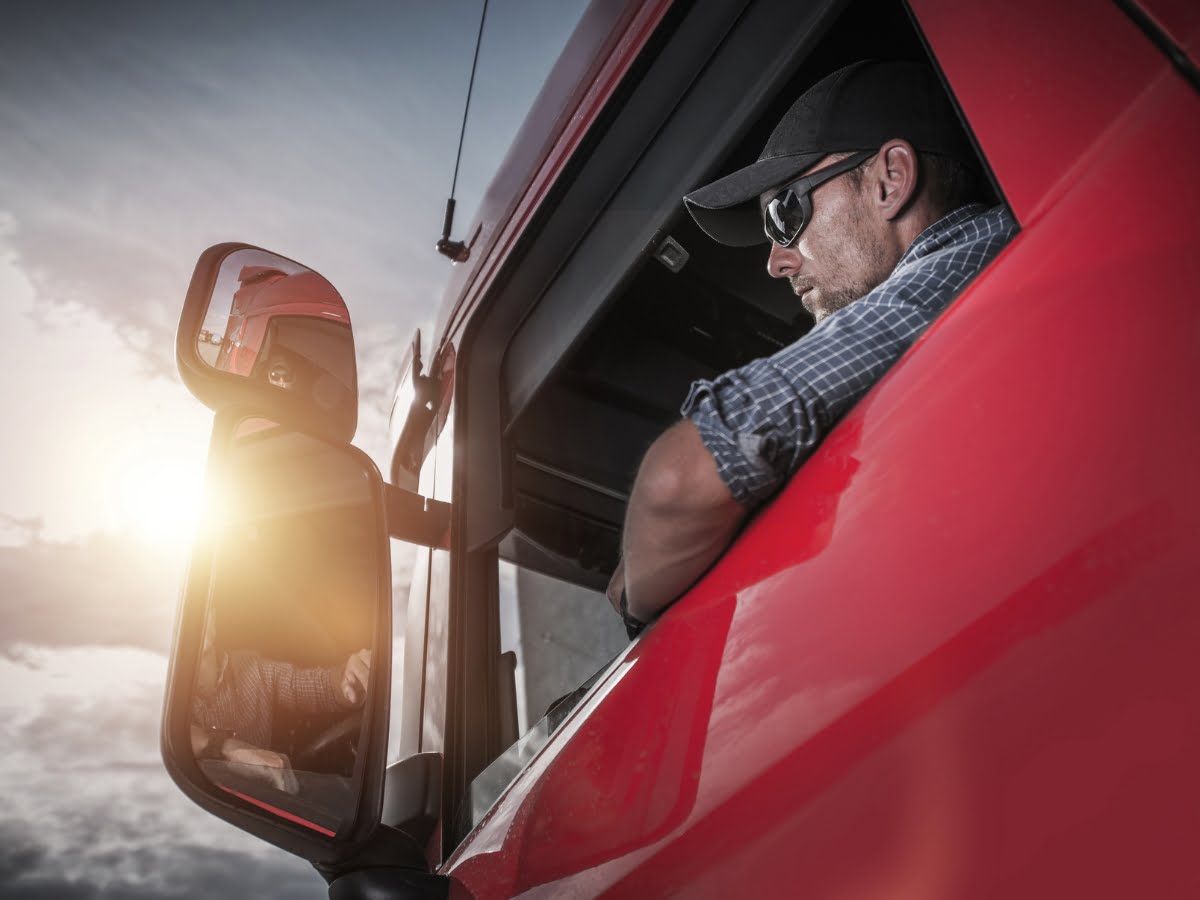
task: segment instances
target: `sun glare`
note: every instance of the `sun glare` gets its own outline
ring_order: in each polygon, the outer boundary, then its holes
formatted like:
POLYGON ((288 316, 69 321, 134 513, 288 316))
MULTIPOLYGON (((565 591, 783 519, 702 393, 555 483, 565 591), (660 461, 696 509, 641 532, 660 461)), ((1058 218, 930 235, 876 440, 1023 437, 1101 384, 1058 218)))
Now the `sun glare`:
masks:
POLYGON ((143 447, 130 454, 123 462, 115 478, 113 504, 117 527, 148 543, 166 547, 180 547, 188 544, 196 532, 200 516, 203 480, 202 460, 168 448, 143 447))

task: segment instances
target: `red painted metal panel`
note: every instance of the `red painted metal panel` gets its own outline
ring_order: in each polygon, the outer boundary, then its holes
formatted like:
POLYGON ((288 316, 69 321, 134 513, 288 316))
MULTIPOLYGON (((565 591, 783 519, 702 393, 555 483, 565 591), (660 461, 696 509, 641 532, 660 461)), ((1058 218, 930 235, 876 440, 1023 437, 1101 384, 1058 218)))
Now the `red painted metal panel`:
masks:
MULTIPOLYGON (((1126 19, 1120 29, 1092 4, 1084 21, 1101 23, 1104 46, 1120 37, 1130 60, 1055 49, 1065 23, 1058 10, 1015 4, 1024 15, 999 30, 997 42, 1014 60, 1022 121, 999 98, 993 52, 934 29, 952 84, 1027 224, 1023 232, 835 432, 703 581, 650 631, 521 775, 451 862, 451 873, 482 898, 529 890, 545 895, 714 896, 802 892, 809 896, 1046 897, 1197 896, 1194 842, 1200 831, 1200 731, 1196 725, 1200 598, 1200 425, 1193 399, 1200 377, 1197 231, 1200 185, 1192 175, 1191 149, 1200 139, 1200 97, 1151 49, 1151 62, 1126 19), (663 697, 680 699, 692 728, 655 706, 663 697), (1041 153, 1021 146, 1033 133, 1041 153), (1114 96, 1113 65, 1124 76, 1114 96)), ((917 5, 945 23, 949 8, 932 2, 917 5)), ((960 20, 985 21, 965 5, 960 20)))
POLYGON ((1027 226, 1077 179, 1086 175, 1087 155, 1102 147, 1113 120, 1132 103, 1149 77, 1160 68, 1164 56, 1138 31, 1116 4, 1081 0, 988 3, 957 0, 911 0, 912 9, 1018 220, 1027 226))

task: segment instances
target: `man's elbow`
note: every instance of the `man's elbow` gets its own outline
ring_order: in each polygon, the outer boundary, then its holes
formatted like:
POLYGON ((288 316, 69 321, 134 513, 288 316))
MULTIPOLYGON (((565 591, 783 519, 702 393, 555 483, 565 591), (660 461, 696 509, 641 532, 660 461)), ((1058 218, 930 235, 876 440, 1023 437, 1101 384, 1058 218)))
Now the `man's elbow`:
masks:
POLYGON ((703 516, 708 512, 741 510, 739 505, 720 477, 715 461, 703 442, 694 424, 685 419, 664 433, 649 449, 639 472, 636 489, 647 509, 668 517, 674 515, 703 516))
POLYGON ((688 479, 679 460, 664 453, 655 454, 653 446, 643 462, 638 474, 636 493, 647 512, 658 517, 667 517, 681 512, 686 513, 688 504, 688 479))
POLYGON ((717 559, 747 514, 720 477, 715 461, 704 445, 694 424, 685 420, 665 432, 649 450, 639 471, 631 500, 624 539, 625 574, 629 614, 641 621, 649 621, 693 583, 717 559))

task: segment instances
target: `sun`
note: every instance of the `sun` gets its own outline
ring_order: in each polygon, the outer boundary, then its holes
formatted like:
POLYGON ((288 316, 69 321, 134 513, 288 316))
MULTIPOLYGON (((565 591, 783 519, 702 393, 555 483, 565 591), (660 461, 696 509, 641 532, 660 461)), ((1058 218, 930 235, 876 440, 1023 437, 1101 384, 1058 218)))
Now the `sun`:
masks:
POLYGON ((162 547, 179 548, 188 546, 196 532, 201 514, 203 486, 203 458, 182 448, 150 443, 130 448, 119 465, 112 484, 112 508, 118 529, 144 542, 162 547))

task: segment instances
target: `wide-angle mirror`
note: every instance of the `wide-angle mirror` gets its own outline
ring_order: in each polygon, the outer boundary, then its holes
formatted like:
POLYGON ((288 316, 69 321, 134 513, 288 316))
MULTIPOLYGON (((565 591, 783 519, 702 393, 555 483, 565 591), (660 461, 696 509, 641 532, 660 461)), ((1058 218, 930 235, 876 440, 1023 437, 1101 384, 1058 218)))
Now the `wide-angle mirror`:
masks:
POLYGON ((329 280, 304 265, 273 252, 241 244, 223 244, 209 249, 200 257, 185 304, 177 340, 177 356, 182 377, 192 393, 214 410, 237 404, 257 409, 278 420, 346 440, 352 437, 357 414, 357 388, 354 344, 348 307, 329 280))
POLYGON ((287 827, 296 826, 317 838, 351 840, 365 796, 379 794, 387 713, 390 569, 382 482, 370 461, 353 447, 331 443, 258 419, 244 419, 233 429, 211 482, 204 558, 192 560, 204 569, 190 573, 176 659, 190 662, 168 701, 177 739, 175 753, 188 752, 194 765, 180 767, 201 795, 243 801, 287 827))

